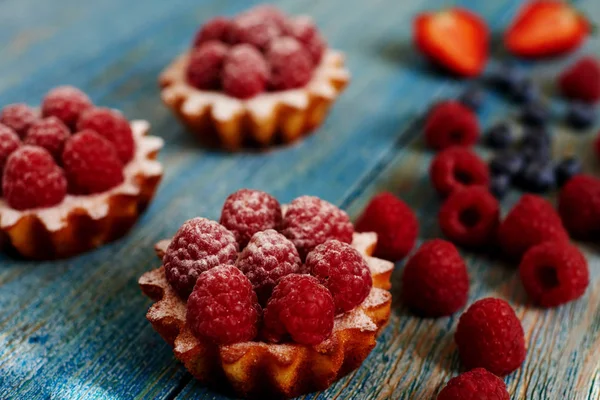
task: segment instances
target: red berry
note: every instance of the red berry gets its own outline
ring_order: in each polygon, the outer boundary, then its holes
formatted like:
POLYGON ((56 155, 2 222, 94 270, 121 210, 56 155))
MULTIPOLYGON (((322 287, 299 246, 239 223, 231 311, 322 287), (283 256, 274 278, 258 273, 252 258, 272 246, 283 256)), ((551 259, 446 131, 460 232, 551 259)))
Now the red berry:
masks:
POLYGON ((462 147, 451 147, 442 151, 436 155, 431 164, 429 174, 433 186, 441 196, 446 196, 458 189, 474 186, 488 186, 490 179, 488 165, 480 159, 477 154, 466 148, 462 147))
POLYGON ((212 41, 216 41, 225 42, 227 38, 227 35, 231 25, 231 21, 226 18, 222 17, 214 17, 205 23, 196 34, 193 43, 193 47, 198 47, 206 42, 212 41))
POLYGON ((187 79, 190 84, 198 89, 211 90, 216 90, 220 88, 221 84, 221 74, 223 63, 228 51, 228 46, 220 42, 214 41, 207 41, 202 44, 191 51, 189 63, 187 69, 187 79))
POLYGON ((352 224, 347 214, 332 204, 317 197, 311 196, 301 196, 292 201, 289 205, 284 216, 281 232, 295 244, 303 260, 312 249, 330 239, 336 239, 345 243, 351 243, 354 231, 352 224))
POLYGON ((520 264, 519 269, 521 280, 526 291, 533 302, 543 307, 554 307, 575 300, 584 294, 590 279, 587 261, 576 247, 565 242, 545 242, 529 249, 525 254, 520 264))
POLYGON ((242 189, 228 196, 224 203, 220 219, 220 223, 234 234, 239 244, 240 248, 244 248, 250 239, 255 233, 269 229, 279 229, 282 222, 282 216, 280 204, 274 197, 262 191, 247 189, 242 189))
POLYGON ((248 245, 241 253, 236 265, 248 278, 256 291, 261 304, 266 304, 275 286, 281 277, 299 272, 302 265, 298 252, 292 242, 273 229, 269 229, 253 235, 248 245))
POLYGON ((455 145, 467 147, 474 145, 477 141, 479 136, 479 127, 476 115, 468 108, 457 101, 445 101, 434 106, 427 117, 424 129, 426 142, 428 146, 436 150, 441 150, 455 145))
POLYGON ((413 212, 404 202, 388 192, 384 192, 373 197, 356 222, 356 230, 359 232, 373 232, 377 233, 377 246, 375 252, 375 256, 392 261, 398 261, 405 257, 415 245, 419 228, 418 220, 413 212))
POLYGON ((45 117, 53 116, 58 118, 71 129, 75 130, 76 125, 79 118, 82 113, 93 106, 92 102, 86 94, 77 88, 70 86, 59 86, 49 91, 43 100, 42 105, 42 115, 45 117))
POLYGON ((447 316, 457 311, 465 305, 468 297, 469 285, 469 279, 465 263, 452 243, 439 239, 424 242, 414 255, 408 260, 404 268, 402 277, 403 287, 402 293, 405 304, 418 315, 429 317, 447 316))
POLYGON ((233 234, 217 222, 202 218, 194 218, 185 222, 179 229, 166 250, 163 260, 166 278, 178 294, 183 298, 187 298, 201 273, 220 265, 235 265, 238 253, 238 246, 233 234))
POLYGON ((490 244, 495 239, 499 222, 499 205, 497 199, 484 187, 477 187, 475 186, 456 191, 451 194, 441 207, 438 216, 440 228, 446 237, 453 242, 459 245, 471 247, 480 247, 490 244))
POLYGON ((69 138, 70 134, 68 127, 64 125, 61 120, 55 117, 48 117, 37 121, 32 124, 28 131, 24 141, 25 144, 33 145, 45 148, 56 160, 60 160, 65 141, 69 138))
POLYGON ((287 16, 280 9, 273 5, 267 4, 261 4, 250 9, 239 15, 239 17, 254 16, 264 21, 277 25, 280 29, 284 28, 287 22, 287 16))
POLYGON ((559 77, 558 84, 563 95, 570 98, 591 103, 598 101, 600 98, 600 62, 591 56, 582 58, 563 72, 559 77))
POLYGON ((301 87, 307 84, 311 80, 313 69, 313 62, 309 52, 295 39, 291 37, 281 37, 272 41, 269 46, 266 54, 266 58, 270 68, 270 79, 269 84, 272 89, 277 90, 286 90, 301 87))
POLYGON ((3 170, 6 162, 8 158, 21 144, 19 137, 12 129, 5 125, 0 124, 0 179, 1 179, 3 170))
POLYGON ((476 368, 451 379, 437 396, 437 400, 510 400, 510 396, 506 388, 506 385, 502 379, 482 368, 476 368))
POLYGON ((51 155, 44 148, 32 146, 22 146, 11 154, 6 161, 3 177, 3 194, 11 208, 20 210, 53 206, 61 202, 66 195, 67 183, 63 171, 55 162, 51 155))
POLYGON ((504 300, 492 298, 486 298, 473 303, 460 318, 456 332, 455 338, 462 363, 467 369, 482 367, 499 376, 504 376, 519 368, 525 359, 526 354, 524 333, 521 323, 511 306, 504 300))
POLYGON ((260 50, 266 49, 270 42, 282 34, 281 28, 275 21, 263 18, 263 16, 259 14, 247 13, 249 14, 242 14, 234 19, 230 27, 228 39, 231 43, 238 44, 249 44, 260 50))
POLYGON ((260 312, 260 307, 257 302, 256 295, 249 280, 240 270, 230 265, 221 265, 201 273, 196 282, 194 288, 187 301, 187 309, 186 316, 187 324, 195 335, 202 339, 208 339, 219 344, 230 344, 252 340, 256 335, 260 312))
POLYGON ((38 119, 38 114, 34 109, 23 103, 17 103, 5 106, 0 113, 0 123, 10 128, 22 138, 24 138, 31 124, 38 119))
POLYGON ((572 235, 578 238, 587 239, 597 236, 600 231, 600 179, 587 175, 580 174, 573 177, 562 187, 558 197, 558 211, 565 227, 572 235))
POLYGON ((286 25, 286 33, 296 39, 303 45, 310 55, 314 65, 319 65, 326 48, 326 43, 315 24, 312 18, 308 16, 299 16, 288 21, 286 25))
POLYGON ((550 203, 541 197, 529 194, 525 194, 519 200, 505 218, 498 230, 498 236, 501 248, 510 257, 518 259, 531 247, 546 241, 568 241, 569 237, 562 224, 560 218, 550 203))
POLYGON ((225 92, 232 96, 244 99, 252 97, 264 91, 268 80, 269 72, 268 66, 264 58, 260 52, 249 44, 240 44, 232 47, 225 58, 222 73, 222 85, 225 92))
POLYGON ((275 288, 264 312, 264 335, 270 342, 279 342, 283 340, 289 335, 293 341, 301 344, 314 345, 320 343, 331 335, 333 329, 335 308, 333 299, 329 290, 320 284, 316 278, 308 275, 293 274, 282 277, 275 288))
POLYGON ((92 108, 83 113, 77 125, 79 131, 90 129, 95 131, 100 135, 112 143, 121 161, 126 164, 133 158, 135 151, 135 144, 132 131, 129 122, 120 112, 106 108, 100 107, 96 108, 92 108))
POLYGON ((333 297, 337 313, 342 313, 350 310, 361 304, 369 294, 373 285, 370 270, 362 255, 350 245, 336 240, 330 240, 318 246, 307 255, 306 262, 306 267, 313 276, 317 277, 322 284, 329 289, 333 297))
POLYGON ((71 192, 79 194, 92 194, 106 191, 122 183, 124 179, 123 166, 110 142, 90 129, 75 134, 66 141, 62 155, 62 160, 69 183, 69 188, 71 192))

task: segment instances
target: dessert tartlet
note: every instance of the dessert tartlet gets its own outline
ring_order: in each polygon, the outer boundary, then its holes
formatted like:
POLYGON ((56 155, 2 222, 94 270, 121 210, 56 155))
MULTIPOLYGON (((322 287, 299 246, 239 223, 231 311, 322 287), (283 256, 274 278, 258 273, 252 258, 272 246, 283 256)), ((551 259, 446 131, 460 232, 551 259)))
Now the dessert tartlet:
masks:
POLYGON ((62 86, 51 90, 45 97, 39 110, 23 104, 10 104, 0 111, 0 172, 3 180, 0 195, 0 235, 4 244, 10 245, 24 257, 34 259, 53 259, 69 257, 84 252, 121 237, 128 231, 151 200, 162 176, 162 167, 155 159, 163 143, 161 139, 147 135, 150 127, 147 121, 129 121, 118 111, 94 106, 88 96, 74 87, 62 86))
POLYGON ((159 268, 146 273, 139 280, 142 291, 154 301, 146 316, 154 328, 174 349, 175 355, 195 378, 206 384, 226 382, 240 395, 249 397, 262 396, 291 397, 327 388, 334 382, 360 366, 375 345, 377 335, 389 319, 391 301, 390 280, 393 263, 372 257, 377 238, 375 233, 355 233, 347 214, 331 204, 316 197, 302 196, 283 208, 272 196, 263 192, 244 189, 229 196, 224 205, 220 223, 203 218, 187 220, 173 238, 159 242, 155 251, 164 264, 159 268))
POLYGON ((232 150, 247 146, 266 146, 276 143, 292 142, 319 126, 325 118, 331 105, 349 81, 349 73, 344 67, 344 58, 341 53, 328 48, 324 40, 311 18, 306 16, 289 17, 273 6, 262 5, 249 10, 231 19, 216 17, 205 23, 195 36, 192 47, 165 69, 159 79, 162 100, 202 141, 232 150))

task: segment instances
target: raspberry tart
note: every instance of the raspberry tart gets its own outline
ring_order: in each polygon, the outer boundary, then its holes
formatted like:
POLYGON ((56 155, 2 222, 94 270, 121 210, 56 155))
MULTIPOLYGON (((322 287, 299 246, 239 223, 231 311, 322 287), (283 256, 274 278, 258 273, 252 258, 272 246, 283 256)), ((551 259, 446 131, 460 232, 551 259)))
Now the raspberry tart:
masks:
POLYGON ((159 242, 155 250, 164 265, 143 275, 139 281, 142 291, 155 302, 146 315, 154 328, 174 349, 175 355, 196 378, 207 384, 226 381, 240 395, 290 397, 329 387, 333 382, 360 366, 375 345, 377 335, 389 319, 391 302, 390 281, 393 263, 372 257, 378 237, 373 233, 356 233, 346 213, 329 203, 316 197, 302 196, 282 208, 275 198, 264 192, 244 189, 229 196, 224 205, 220 223, 203 218, 187 220, 172 239, 159 242))
POLYGON ((320 125, 325 118, 329 108, 349 81, 349 73, 344 67, 344 56, 339 52, 329 49, 312 19, 306 16, 289 17, 273 6, 261 5, 231 18, 216 17, 206 22, 197 33, 190 48, 165 69, 159 80, 163 102, 204 142, 233 150, 246 146, 266 146, 276 143, 292 142, 320 125))
POLYGON ((63 258, 87 251, 124 235, 149 203, 162 176, 162 167, 155 159, 163 143, 160 138, 148 136, 149 124, 145 121, 129 121, 118 111, 94 106, 86 94, 74 87, 64 86, 52 89, 45 97, 39 109, 22 104, 7 105, 0 112, 0 171, 2 179, 0 194, 0 233, 4 243, 9 243, 24 257, 35 259, 50 259, 63 258))

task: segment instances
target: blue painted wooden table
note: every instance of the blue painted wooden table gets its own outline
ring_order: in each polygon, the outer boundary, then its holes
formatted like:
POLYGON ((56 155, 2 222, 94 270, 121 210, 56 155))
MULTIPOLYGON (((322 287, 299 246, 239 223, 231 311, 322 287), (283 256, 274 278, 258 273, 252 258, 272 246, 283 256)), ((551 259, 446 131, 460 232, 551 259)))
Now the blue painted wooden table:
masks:
MULTIPOLYGON (((115 399, 146 398, 172 399, 225 398, 194 382, 144 317, 150 302, 140 292, 136 281, 143 272, 159 266, 151 247, 157 240, 172 235, 184 220, 199 215, 217 219, 224 197, 243 186, 270 191, 284 203, 302 194, 314 194, 340 205, 355 217, 371 196, 380 190, 392 190, 414 207, 421 221, 420 240, 440 236, 435 217, 439 202, 429 186, 427 170, 431 155, 421 145, 419 118, 434 100, 456 95, 467 84, 432 71, 413 51, 410 43, 411 19, 417 11, 442 7, 446 1, 281 0, 280 5, 291 13, 311 12, 334 47, 344 50, 354 79, 322 128, 300 144, 266 153, 227 154, 201 149, 160 103, 156 80, 161 69, 186 46, 199 23, 212 15, 237 13, 249 2, 183 0, 105 1, 83 2, 78 0, 4 0, 0 2, 0 104, 23 101, 36 105, 45 91, 59 84, 73 84, 88 92, 96 103, 122 109, 128 117, 149 119, 154 134, 163 137, 167 144, 160 156, 167 172, 153 204, 128 237, 91 253, 61 262, 33 263, 0 256, 0 398, 115 399)), ((590 263, 592 281, 584 298, 551 311, 529 306, 513 266, 465 252, 471 277, 470 302, 491 295, 510 300, 523 322, 529 350, 524 366, 506 378, 513 399, 600 399, 600 254, 598 248, 581 246, 590 263)), ((431 399, 441 386, 461 370, 452 338, 458 315, 435 320, 414 318, 396 300, 390 322, 364 366, 324 392, 305 397, 325 399, 431 399)), ((497 34, 506 26, 519 4, 515 0, 463 2, 482 14, 497 34)), ((596 171, 589 148, 592 133, 576 135, 556 123, 557 151, 567 145, 588 161, 588 169, 596 171)), ((502 98, 489 92, 479 119, 485 128, 498 119, 512 119, 516 110, 502 98)), ((561 59, 522 65, 544 84, 572 59, 561 59)), ((597 23, 600 19, 600 1, 586 0, 577 3, 597 23)), ((600 54, 600 41, 594 38, 581 52, 600 54)), ((398 299, 398 264, 392 292, 398 299)), ((503 55, 496 42, 492 64, 503 55)), ((515 192, 505 201, 504 210, 520 195, 515 192)), ((558 116, 565 106, 557 99, 553 104, 558 116)))

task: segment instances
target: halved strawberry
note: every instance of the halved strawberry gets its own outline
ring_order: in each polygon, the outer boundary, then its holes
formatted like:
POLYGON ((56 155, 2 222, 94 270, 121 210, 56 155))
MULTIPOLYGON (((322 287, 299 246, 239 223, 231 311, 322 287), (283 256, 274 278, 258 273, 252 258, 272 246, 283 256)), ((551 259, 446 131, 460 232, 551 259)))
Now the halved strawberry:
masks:
POLYGON ((466 76, 476 76, 481 73, 488 59, 488 52, 489 32, 486 23, 477 15, 462 8, 456 7, 437 12, 419 14, 414 21, 414 39, 415 43, 422 53, 434 62, 459 75, 466 76))
POLYGON ((537 0, 528 3, 520 10, 512 24, 504 35, 504 42, 506 47, 512 54, 523 57, 545 57, 554 56, 569 52, 579 47, 591 31, 591 26, 588 20, 567 2, 556 0, 537 0))

